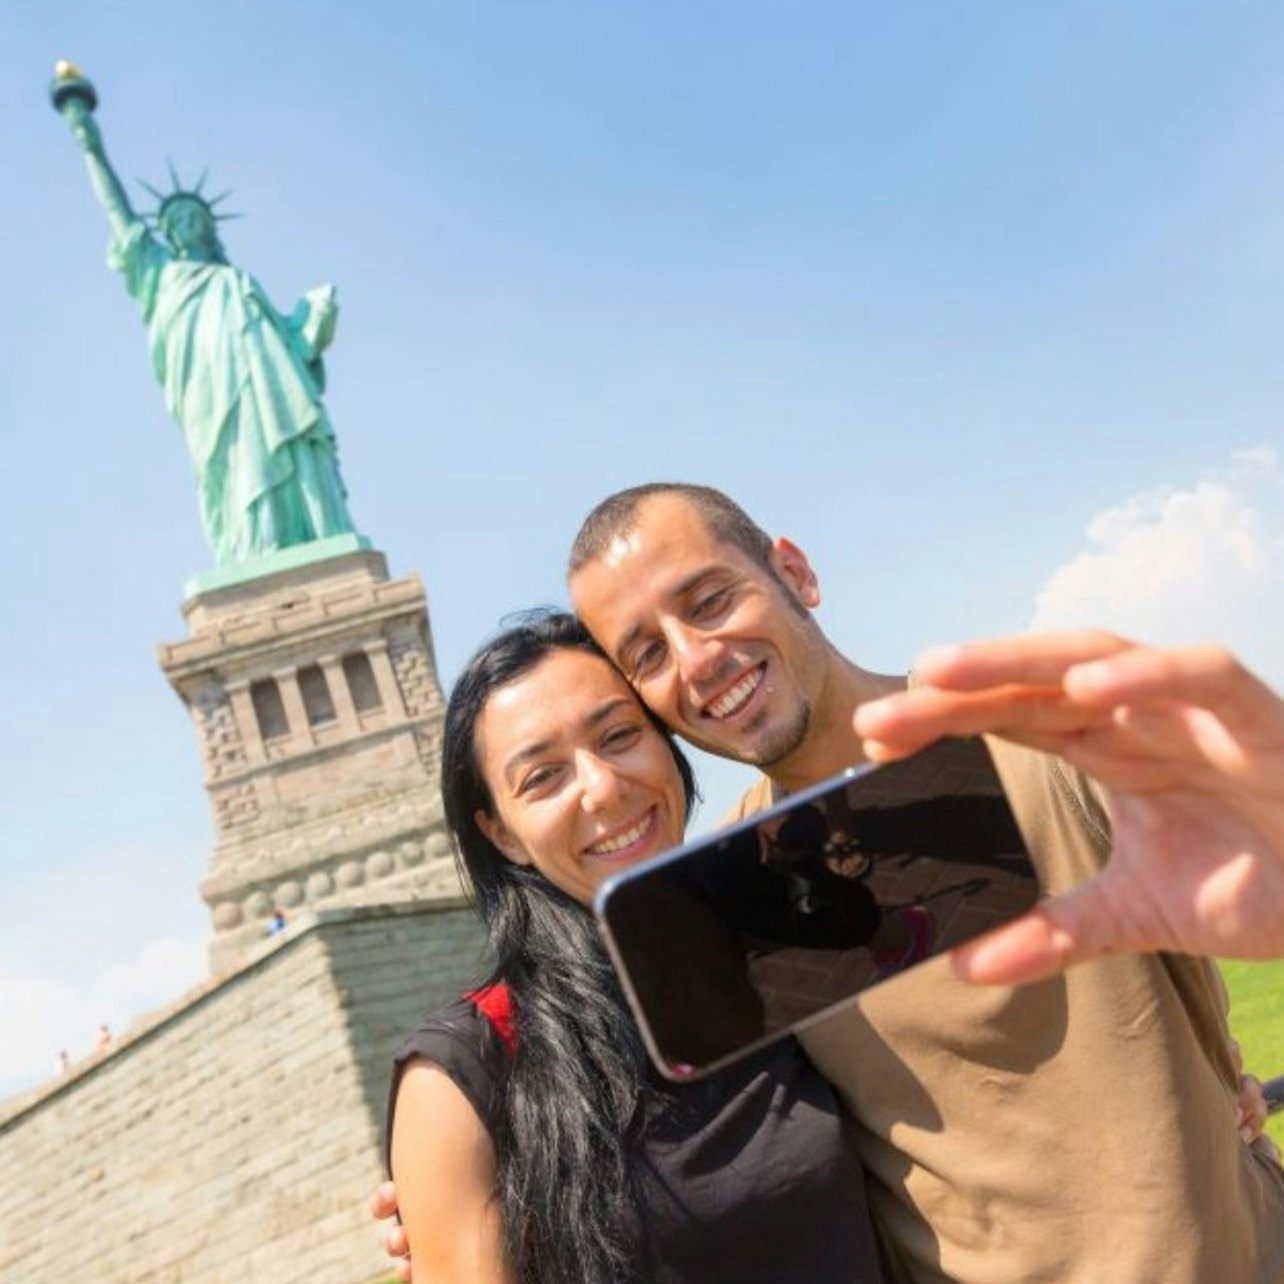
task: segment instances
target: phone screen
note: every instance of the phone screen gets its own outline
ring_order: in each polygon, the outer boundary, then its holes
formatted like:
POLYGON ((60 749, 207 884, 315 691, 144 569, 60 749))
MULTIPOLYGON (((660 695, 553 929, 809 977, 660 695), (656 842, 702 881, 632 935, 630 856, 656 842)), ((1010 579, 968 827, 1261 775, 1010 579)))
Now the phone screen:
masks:
POLYGON ((599 889, 595 908, 623 986, 655 1064, 666 1077, 681 1081, 697 1078, 848 1002, 861 992, 1028 910, 1039 897, 1036 876, 988 749, 981 738, 941 741, 899 763, 857 767, 716 834, 708 835, 615 876, 599 889))

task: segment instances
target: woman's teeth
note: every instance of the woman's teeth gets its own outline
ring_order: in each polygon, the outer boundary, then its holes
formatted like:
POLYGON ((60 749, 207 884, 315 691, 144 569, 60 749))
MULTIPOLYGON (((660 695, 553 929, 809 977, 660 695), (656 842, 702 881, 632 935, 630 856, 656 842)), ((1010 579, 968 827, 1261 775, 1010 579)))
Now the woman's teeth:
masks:
POLYGON ((651 825, 651 813, 649 813, 626 831, 586 848, 586 854, 593 856, 610 856, 636 843, 646 835, 651 825))

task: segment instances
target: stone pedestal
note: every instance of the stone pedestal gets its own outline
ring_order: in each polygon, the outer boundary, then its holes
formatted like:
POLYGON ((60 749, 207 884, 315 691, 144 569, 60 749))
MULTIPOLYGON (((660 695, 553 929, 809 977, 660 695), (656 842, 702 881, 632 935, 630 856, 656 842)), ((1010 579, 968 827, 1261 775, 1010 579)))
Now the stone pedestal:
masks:
POLYGON ((217 833, 214 854, 200 890, 213 915, 212 969, 226 972, 263 939, 274 910, 289 918, 303 908, 323 909, 459 895, 460 888, 442 818, 439 790, 440 733, 443 703, 435 672, 424 591, 416 576, 390 581, 382 553, 360 549, 301 564, 289 564, 220 587, 197 587, 183 607, 190 636, 158 648, 163 670, 193 716, 217 833))
POLYGON ((370 1192, 385 1175, 382 1134, 394 1050, 423 1014, 480 982, 492 965, 477 915, 458 900, 301 914, 282 935, 262 942, 244 963, 118 1034, 107 1054, 89 1056, 21 1101, 0 1104, 0 1280, 13 1284, 389 1284, 392 1270, 365 1206, 370 1192), (60 1222, 56 1252, 49 1248, 49 1209, 75 1210, 60 1222))

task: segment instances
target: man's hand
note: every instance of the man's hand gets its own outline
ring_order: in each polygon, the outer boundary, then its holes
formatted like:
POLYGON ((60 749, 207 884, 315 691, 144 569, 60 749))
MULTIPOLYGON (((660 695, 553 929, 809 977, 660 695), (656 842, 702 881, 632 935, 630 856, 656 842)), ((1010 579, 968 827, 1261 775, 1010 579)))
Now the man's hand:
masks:
POLYGON ((1261 1082, 1257 1077, 1245 1072, 1241 1047, 1236 1039, 1230 1039, 1230 1050, 1238 1080, 1237 1112, 1236 1121, 1240 1134, 1245 1143, 1251 1145, 1263 1133, 1268 1115, 1268 1108, 1261 1082))
POLYGON ((1105 785, 1114 827, 1113 855, 1104 873, 1009 925, 955 952, 955 968, 965 979, 992 984, 1034 981, 1107 952, 1175 951, 1212 956, 1253 958, 1284 957, 1284 700, 1217 647, 1163 650, 1138 645, 1109 634, 1085 632, 1022 636, 929 651, 916 665, 914 689, 868 703, 857 710, 855 725, 872 760, 899 758, 944 735, 991 733, 1061 756, 1105 785))
POLYGON ((1237 1102, 1237 1125, 1244 1142, 1250 1145, 1263 1134, 1268 1113, 1265 1097, 1260 1080, 1252 1074, 1242 1073, 1239 1077, 1239 1090, 1237 1102))
MULTIPOLYGON (((410 1284, 412 1278, 408 1240, 403 1227, 395 1223, 385 1229, 384 1242, 385 1251, 394 1261, 394 1278, 404 1284, 410 1284)), ((396 1191, 393 1183, 389 1180, 377 1187, 370 1197, 369 1208, 372 1217, 379 1223, 396 1216, 398 1209, 396 1191)))
POLYGON ((1246 1145, 1253 1145, 1279 1163, 1281 1159, 1280 1151, 1274 1140, 1265 1131, 1269 1108, 1262 1082, 1256 1076, 1244 1071, 1242 1053, 1238 1042, 1232 1039, 1230 1049, 1238 1079, 1239 1087, 1236 1106, 1236 1122, 1241 1137, 1246 1145))

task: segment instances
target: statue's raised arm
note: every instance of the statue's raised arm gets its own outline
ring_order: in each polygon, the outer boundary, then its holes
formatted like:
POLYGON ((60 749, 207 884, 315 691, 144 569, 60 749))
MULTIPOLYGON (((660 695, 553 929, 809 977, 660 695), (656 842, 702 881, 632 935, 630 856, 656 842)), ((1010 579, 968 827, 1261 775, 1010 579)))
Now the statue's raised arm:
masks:
POLYGON ((133 209, 123 185, 107 159, 100 129, 93 113, 97 100, 95 90, 72 63, 60 62, 55 69, 55 80, 52 92, 55 106, 67 122, 73 135, 84 151, 92 187, 109 220, 115 237, 124 240, 132 225, 141 221, 133 209))
POLYGON ((203 527, 218 564, 244 563, 294 545, 354 532, 337 463, 335 439, 321 395, 324 385, 322 354, 333 338, 336 310, 332 286, 312 290, 290 316, 279 313, 253 277, 229 263, 218 233, 220 198, 206 199, 202 182, 186 189, 171 168, 172 189, 166 194, 149 188, 160 204, 147 219, 135 212, 106 154, 94 114, 98 99, 92 84, 71 64, 59 63, 51 90, 53 103, 83 147, 94 191, 108 218, 113 236, 107 262, 123 275, 128 292, 137 300, 146 324, 154 373, 164 390, 168 408, 181 427, 195 469, 203 527))

